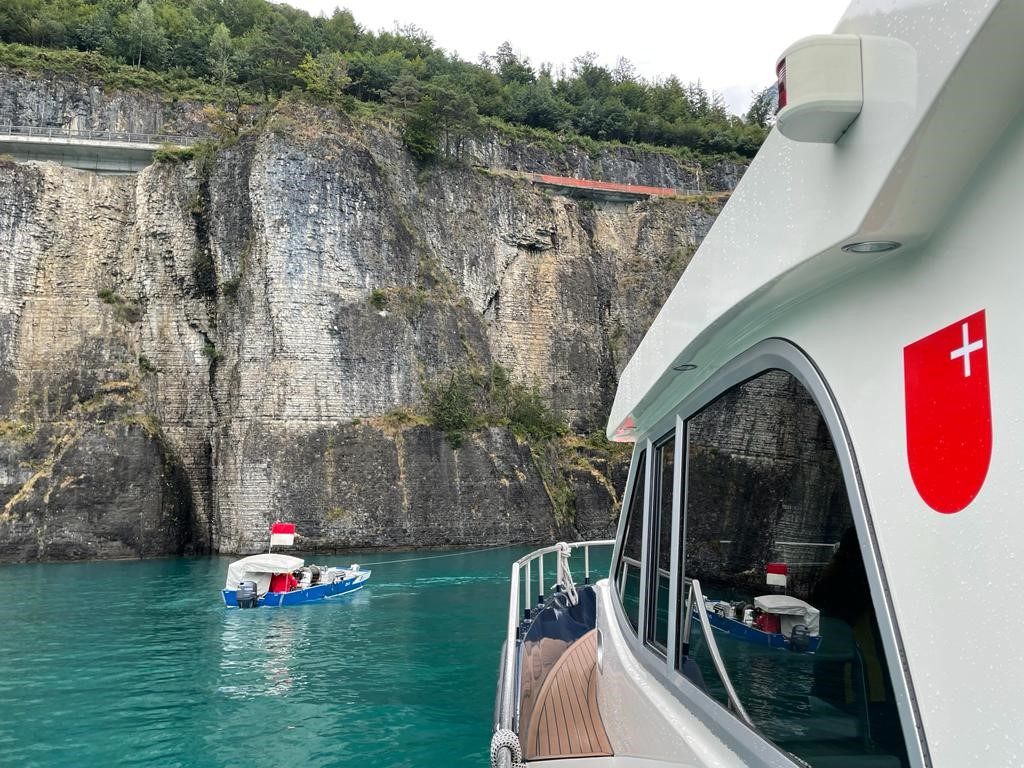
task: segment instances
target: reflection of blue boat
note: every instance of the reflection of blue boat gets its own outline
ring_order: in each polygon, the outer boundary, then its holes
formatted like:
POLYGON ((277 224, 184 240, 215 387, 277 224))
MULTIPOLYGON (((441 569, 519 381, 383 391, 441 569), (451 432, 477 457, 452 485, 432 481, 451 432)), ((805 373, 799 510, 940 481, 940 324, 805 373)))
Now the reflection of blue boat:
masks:
POLYGON ((301 558, 275 553, 251 555, 230 564, 222 595, 226 606, 243 608, 265 606, 276 607, 314 602, 355 591, 362 588, 372 573, 355 565, 344 567, 306 566, 301 558))
POLYGON ((755 597, 753 606, 705 599, 705 608, 710 625, 715 629, 747 642, 769 647, 811 653, 817 652, 821 642, 819 630, 820 614, 818 610, 804 601, 791 596, 774 594, 755 597))

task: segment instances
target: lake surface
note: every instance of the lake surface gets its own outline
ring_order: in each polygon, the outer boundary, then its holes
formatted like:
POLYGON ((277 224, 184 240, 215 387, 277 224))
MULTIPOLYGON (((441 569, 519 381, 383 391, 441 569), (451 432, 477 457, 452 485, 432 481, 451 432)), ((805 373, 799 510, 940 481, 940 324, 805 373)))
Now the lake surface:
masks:
POLYGON ((325 603, 276 609, 227 610, 219 596, 231 557, 1 566, 0 576, 7 585, 0 612, 0 765, 41 766, 273 767, 487 766, 498 659, 507 616, 508 572, 512 561, 533 548, 503 548, 480 552, 426 552, 317 555, 306 562, 343 565, 357 561, 375 572, 364 590, 325 603))

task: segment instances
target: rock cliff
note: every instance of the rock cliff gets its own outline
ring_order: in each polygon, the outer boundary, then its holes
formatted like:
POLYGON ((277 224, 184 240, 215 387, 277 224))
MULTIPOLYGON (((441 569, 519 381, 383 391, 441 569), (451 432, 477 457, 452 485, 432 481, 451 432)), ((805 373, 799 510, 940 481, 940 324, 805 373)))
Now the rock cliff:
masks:
MULTIPOLYGON (((714 219, 716 203, 683 199, 617 203, 558 197, 496 170, 515 153, 520 169, 550 159, 558 173, 577 169, 572 158, 495 141, 470 148, 471 163, 417 168, 388 126, 288 103, 234 144, 184 162, 160 162, 133 176, 107 177, 57 166, 0 162, 0 559, 100 557, 200 551, 249 552, 263 545, 269 520, 295 520, 305 549, 494 543, 608 534, 622 480, 622 454, 580 446, 553 476, 548 448, 517 439, 506 427, 479 429, 454 449, 441 432, 407 415, 422 410, 425 387, 460 369, 504 366, 515 380, 540 387, 579 435, 602 427, 618 373, 714 219)), ((616 162, 633 164, 622 180, 661 184, 688 173, 681 165, 627 151, 586 161, 607 171, 616 162)))

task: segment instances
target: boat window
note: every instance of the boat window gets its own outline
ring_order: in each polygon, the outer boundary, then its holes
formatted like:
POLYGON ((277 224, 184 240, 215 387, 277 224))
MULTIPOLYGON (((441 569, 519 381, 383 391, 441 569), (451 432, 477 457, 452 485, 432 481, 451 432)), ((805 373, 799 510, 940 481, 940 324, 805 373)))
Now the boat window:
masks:
POLYGON ((638 628, 640 587, 641 581, 641 556, 645 475, 645 451, 641 451, 638 461, 628 508, 621 556, 616 570, 616 586, 626 616, 635 632, 638 628))
MULTIPOLYGON (((686 600, 688 579, 699 578, 706 600, 705 609, 732 685, 757 729, 776 744, 811 765, 861 765, 866 755, 884 765, 907 766, 907 758, 889 674, 841 469, 830 434, 810 393, 788 372, 772 370, 736 386, 686 421, 684 514, 679 556, 683 578, 679 600, 686 600)), ((725 705, 727 696, 714 668, 698 621, 691 621, 689 638, 681 637, 678 647, 687 649, 688 657, 675 659, 676 666, 690 679, 701 678, 709 694, 725 705)), ((686 610, 679 605, 680 633, 686 610)))
POLYGON ((667 653, 668 619, 671 553, 671 531, 673 496, 673 480, 675 460, 675 433, 654 447, 654 463, 652 513, 650 531, 650 561, 652 565, 649 575, 649 586, 647 606, 646 642, 663 654, 667 653))

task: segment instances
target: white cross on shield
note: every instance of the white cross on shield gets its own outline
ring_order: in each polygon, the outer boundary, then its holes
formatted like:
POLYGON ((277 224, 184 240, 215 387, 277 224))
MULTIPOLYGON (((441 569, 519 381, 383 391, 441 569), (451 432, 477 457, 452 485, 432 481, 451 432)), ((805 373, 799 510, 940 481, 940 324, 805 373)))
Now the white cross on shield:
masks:
POLYGON ((934 510, 944 513, 959 512, 971 503, 982 487, 989 467, 992 447, 992 428, 985 310, 981 310, 908 345, 903 350, 905 387, 907 455, 911 476, 921 498, 934 510))

